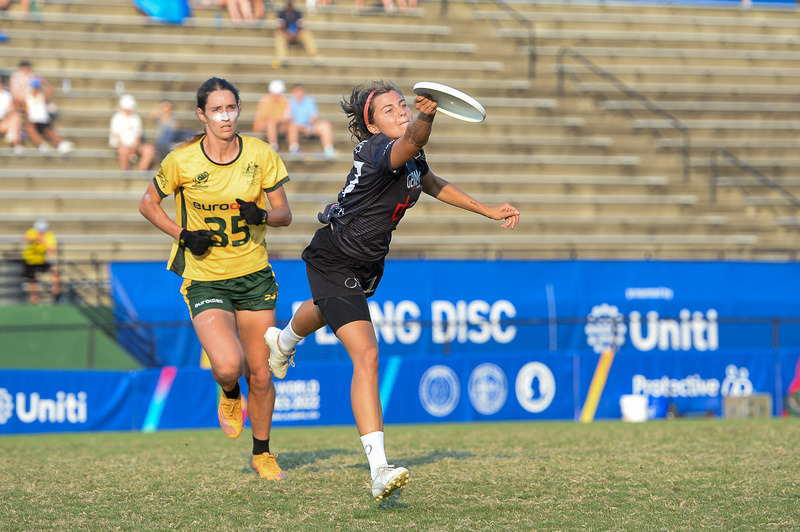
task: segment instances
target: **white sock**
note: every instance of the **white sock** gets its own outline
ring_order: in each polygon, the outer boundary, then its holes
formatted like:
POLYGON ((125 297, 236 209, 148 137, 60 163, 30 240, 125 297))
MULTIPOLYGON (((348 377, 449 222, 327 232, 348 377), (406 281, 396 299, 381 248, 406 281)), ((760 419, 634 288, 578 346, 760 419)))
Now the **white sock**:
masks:
POLYGON ((361 436, 361 441, 369 462, 371 472, 371 476, 374 480, 376 471, 381 467, 388 464, 385 453, 384 442, 384 431, 375 431, 361 436))
POLYGON ((287 353, 291 353, 298 343, 305 338, 296 334, 292 328, 293 318, 287 326, 281 332, 278 339, 278 345, 282 352, 287 353))

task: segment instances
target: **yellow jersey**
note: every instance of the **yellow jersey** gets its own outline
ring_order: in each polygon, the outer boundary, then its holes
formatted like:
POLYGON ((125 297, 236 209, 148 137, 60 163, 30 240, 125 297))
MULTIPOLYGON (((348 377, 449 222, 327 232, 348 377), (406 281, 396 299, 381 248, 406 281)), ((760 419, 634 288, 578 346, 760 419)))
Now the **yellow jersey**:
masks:
POLYGON ((24 236, 26 246, 23 252, 23 259, 26 264, 33 265, 42 265, 47 263, 47 253, 55 251, 57 244, 56 237, 52 231, 48 231, 41 233, 36 229, 32 227, 27 230, 24 236))
POLYGON ((237 135, 240 141, 240 153, 234 161, 226 164, 217 164, 207 157, 202 146, 202 139, 174 150, 165 157, 153 182, 162 198, 175 194, 175 222, 189 231, 208 229, 215 233, 213 246, 202 256, 196 256, 177 241, 173 243, 167 268, 186 279, 206 281, 229 279, 246 275, 265 268, 269 263, 265 238, 267 225, 249 226, 239 212, 237 198, 254 202, 262 209, 266 209, 265 194, 275 190, 289 180, 285 165, 275 151, 266 143, 256 138, 237 135))

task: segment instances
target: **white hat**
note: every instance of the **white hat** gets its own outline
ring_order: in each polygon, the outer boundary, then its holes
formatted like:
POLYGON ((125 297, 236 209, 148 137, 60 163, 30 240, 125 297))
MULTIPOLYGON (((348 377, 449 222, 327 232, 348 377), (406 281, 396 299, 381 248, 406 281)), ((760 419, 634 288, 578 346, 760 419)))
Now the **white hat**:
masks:
POLYGON ((278 79, 274 79, 269 83, 269 87, 268 89, 270 94, 283 94, 286 89, 286 85, 282 80, 278 79))
POLYGON ((43 233, 48 231, 49 227, 48 223, 45 219, 41 218, 37 219, 34 223, 34 227, 38 232, 43 233))
POLYGON ((136 109, 137 104, 135 99, 133 95, 129 94, 125 94, 121 96, 119 103, 119 107, 123 110, 127 110, 132 111, 136 109))

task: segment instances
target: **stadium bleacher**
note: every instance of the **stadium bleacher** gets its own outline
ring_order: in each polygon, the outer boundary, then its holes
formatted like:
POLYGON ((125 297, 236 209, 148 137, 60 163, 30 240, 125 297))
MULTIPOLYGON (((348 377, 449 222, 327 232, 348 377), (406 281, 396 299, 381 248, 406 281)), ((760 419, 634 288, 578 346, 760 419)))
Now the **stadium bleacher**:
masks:
POLYGON ((797 190, 800 160, 793 156, 800 141, 800 123, 792 119, 800 54, 795 52, 799 23, 794 10, 705 6, 543 2, 513 4, 517 19, 492 2, 447 2, 446 15, 435 1, 409 13, 355 12, 344 6, 321 6, 307 18, 324 56, 315 60, 294 47, 286 60, 275 62, 272 35, 272 12, 257 26, 238 25, 210 10, 197 12, 182 25, 161 24, 139 14, 129 0, 63 0, 43 3, 41 13, 29 17, 11 9, 0 14, 8 41, 0 44, 0 69, 7 75, 25 58, 57 88, 58 130, 76 146, 71 154, 40 154, 28 142, 25 154, 16 156, 7 144, 0 147, 0 251, 9 256, 21 250, 21 235, 33 219, 46 214, 68 260, 165 260, 170 241, 137 214, 137 203, 153 173, 121 172, 107 141, 108 124, 122 91, 135 94, 150 137, 155 131, 146 114, 163 98, 173 99, 182 128, 198 129, 193 107, 195 88, 211 75, 225 76, 241 88, 244 109, 239 128, 246 134, 252 127, 256 103, 273 78, 305 84, 336 131, 337 157, 327 162, 310 142, 304 155, 283 157, 293 180, 287 187, 295 222, 267 235, 272 256, 296 258, 317 226, 316 211, 337 194, 350 165, 351 139, 338 103, 356 83, 379 78, 394 80, 408 94, 415 81, 431 80, 453 85, 475 96, 487 108, 488 119, 478 125, 439 116, 427 152, 434 171, 485 202, 512 201, 522 210, 521 223, 512 233, 500 230, 497 223, 425 199, 404 220, 393 243, 392 257, 579 258, 792 259, 799 241, 791 210, 775 213, 755 182, 745 196, 738 185, 747 176, 728 166, 711 202, 712 151, 727 148, 762 172, 797 190), (692 143, 687 180, 680 151, 684 143, 665 118, 656 116, 583 66, 562 55, 569 46, 688 126, 692 143), (532 27, 536 69, 529 75, 532 27), (569 74, 560 93, 558 74, 569 74))

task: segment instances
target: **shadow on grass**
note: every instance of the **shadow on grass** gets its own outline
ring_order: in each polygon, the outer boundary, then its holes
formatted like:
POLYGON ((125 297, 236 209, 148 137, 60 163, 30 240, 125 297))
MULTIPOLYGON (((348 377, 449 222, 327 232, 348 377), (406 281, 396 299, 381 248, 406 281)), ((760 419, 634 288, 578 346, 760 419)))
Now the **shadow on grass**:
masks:
POLYGON ((433 451, 424 456, 402 460, 402 465, 409 468, 419 465, 421 465, 433 463, 443 459, 452 459, 463 460, 472 458, 476 456, 472 453, 467 451, 461 451, 449 450, 447 451, 433 451))
MULTIPOLYGON (((341 455, 354 455, 361 454, 356 451, 340 449, 323 449, 318 451, 308 452, 283 452, 276 454, 280 457, 278 461, 281 468, 286 471, 299 468, 310 465, 322 460, 326 460, 341 455)), ((247 465, 242 469, 242 473, 253 473, 254 469, 251 464, 252 455, 247 454, 247 465)))

